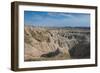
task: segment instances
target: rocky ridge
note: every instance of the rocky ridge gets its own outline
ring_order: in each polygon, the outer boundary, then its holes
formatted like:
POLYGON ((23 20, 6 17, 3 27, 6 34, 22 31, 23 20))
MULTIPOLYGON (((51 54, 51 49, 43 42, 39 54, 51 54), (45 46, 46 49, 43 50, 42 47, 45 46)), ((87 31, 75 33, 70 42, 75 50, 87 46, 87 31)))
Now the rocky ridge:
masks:
POLYGON ((25 61, 33 61, 37 60, 35 61, 46 60, 61 60, 65 59, 80 58, 89 58, 90 56, 89 52, 90 50, 89 44, 90 42, 90 33, 89 29, 66 29, 68 28, 64 29, 60 29, 54 28, 54 29, 42 27, 43 28, 39 27, 25 26, 24 29, 24 41, 25 53, 24 51, 25 56, 24 57, 25 61), (88 47, 83 47, 86 46, 88 47), (84 52, 85 50, 85 54, 84 52), (79 53, 80 51, 80 55, 79 53), (84 48, 81 48, 82 47, 84 48), (89 51, 86 51, 87 50, 89 51))

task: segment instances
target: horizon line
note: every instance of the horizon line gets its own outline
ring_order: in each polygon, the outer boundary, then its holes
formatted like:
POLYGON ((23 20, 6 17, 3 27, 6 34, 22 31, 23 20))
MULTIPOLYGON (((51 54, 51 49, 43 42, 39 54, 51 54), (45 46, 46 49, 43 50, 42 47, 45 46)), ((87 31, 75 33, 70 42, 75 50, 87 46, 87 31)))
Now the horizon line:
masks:
POLYGON ((25 24, 23 25, 28 26, 39 27, 91 27, 89 26, 41 26, 40 24, 40 26, 36 24, 36 26, 32 24, 27 24, 29 25, 25 24))

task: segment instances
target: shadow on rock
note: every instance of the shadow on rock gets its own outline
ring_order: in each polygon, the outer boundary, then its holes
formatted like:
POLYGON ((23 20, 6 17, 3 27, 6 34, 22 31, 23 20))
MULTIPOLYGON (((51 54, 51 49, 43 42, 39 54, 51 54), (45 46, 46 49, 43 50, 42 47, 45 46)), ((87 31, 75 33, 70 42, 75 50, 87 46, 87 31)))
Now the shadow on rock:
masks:
POLYGON ((57 47, 57 50, 56 50, 52 52, 51 52, 41 55, 41 57, 53 57, 57 56, 60 52, 60 51, 57 47))
POLYGON ((81 43, 74 46, 74 47, 69 50, 70 55, 72 59, 79 59, 90 58, 90 43, 81 43))

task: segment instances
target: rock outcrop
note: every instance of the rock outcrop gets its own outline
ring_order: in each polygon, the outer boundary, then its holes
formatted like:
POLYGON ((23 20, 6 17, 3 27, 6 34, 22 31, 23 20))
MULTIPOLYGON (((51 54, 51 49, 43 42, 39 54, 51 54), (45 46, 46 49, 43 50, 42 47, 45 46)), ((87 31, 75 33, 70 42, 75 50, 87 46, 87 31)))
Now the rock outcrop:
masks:
MULTIPOLYGON (((68 59, 73 58, 78 58, 78 57, 75 56, 77 56, 77 52, 79 51, 81 53, 82 50, 83 52, 83 48, 85 50, 87 50, 86 47, 82 48, 80 47, 83 46, 87 46, 85 45, 89 46, 90 40, 90 33, 88 29, 69 29, 65 28, 67 29, 50 28, 43 27, 39 28, 41 27, 25 26, 24 31, 24 39, 25 45, 24 43, 25 50, 24 54, 25 61, 46 60, 57 60, 68 59), (88 44, 81 44, 82 42, 86 43, 88 44), (76 50, 77 49, 76 46, 77 46, 79 50, 78 50, 76 50)), ((85 54, 82 54, 82 56, 80 56, 79 58, 83 58, 83 57, 85 58, 83 55, 86 55, 86 57, 87 59, 87 56, 91 56, 89 54, 87 51, 88 54, 87 55, 85 54)), ((88 51, 90 51, 89 48, 88 51)))

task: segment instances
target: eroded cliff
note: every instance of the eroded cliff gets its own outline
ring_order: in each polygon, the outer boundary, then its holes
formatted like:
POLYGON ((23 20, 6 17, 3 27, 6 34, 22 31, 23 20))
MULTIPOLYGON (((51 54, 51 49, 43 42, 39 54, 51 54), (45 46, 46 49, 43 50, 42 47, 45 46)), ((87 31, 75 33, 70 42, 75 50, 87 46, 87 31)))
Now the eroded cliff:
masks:
POLYGON ((24 59, 25 57, 25 61, 29 61, 42 60, 60 60, 64 59, 81 58, 89 58, 90 56, 90 46, 89 48, 90 44, 89 45, 90 41, 90 34, 89 29, 81 29, 79 28, 75 29, 69 28, 71 29, 66 28, 62 29, 63 28, 53 28, 37 27, 29 26, 25 26, 24 29, 24 43, 25 41, 24 45, 25 49, 24 55, 25 53, 24 59), (83 46, 88 46, 86 47, 83 46))

